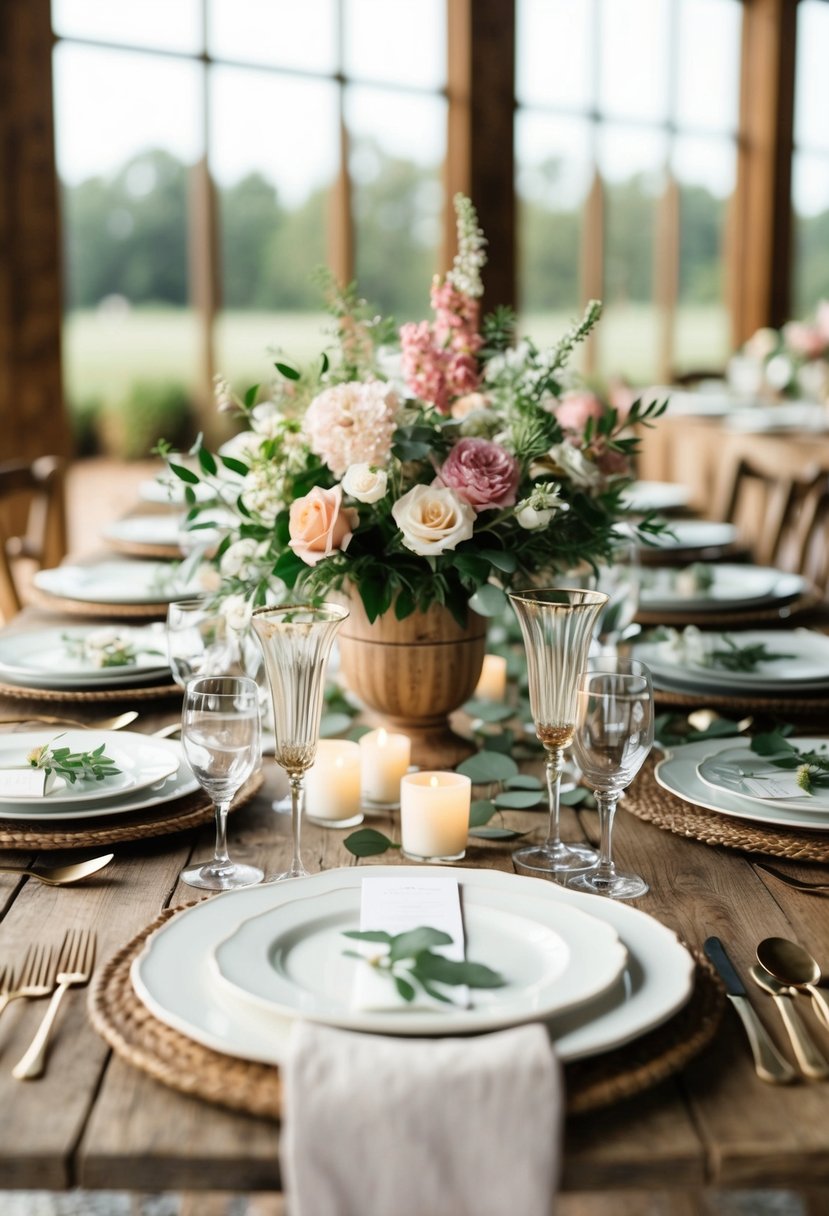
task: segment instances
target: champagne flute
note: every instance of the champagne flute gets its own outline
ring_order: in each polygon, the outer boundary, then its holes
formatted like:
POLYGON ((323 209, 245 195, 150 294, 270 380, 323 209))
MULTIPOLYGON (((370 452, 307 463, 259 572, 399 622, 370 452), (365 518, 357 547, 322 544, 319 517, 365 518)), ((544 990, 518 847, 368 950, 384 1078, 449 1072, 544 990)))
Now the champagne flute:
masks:
POLYGON ((259 694, 255 681, 245 675, 196 676, 186 684, 182 716, 182 742, 184 753, 198 781, 214 802, 216 822, 216 839, 213 858, 206 862, 198 862, 181 872, 181 880, 191 886, 209 890, 226 890, 259 883, 264 875, 258 867, 231 861, 227 852, 226 829, 227 815, 233 797, 255 770, 261 758, 259 694))
POLYGON ((638 660, 609 658, 592 659, 579 681, 573 747, 584 776, 595 792, 599 813, 601 837, 600 853, 596 868, 573 878, 568 885, 577 889, 617 899, 637 898, 648 891, 648 885, 639 875, 618 873, 612 858, 612 829, 618 799, 636 775, 652 747, 654 735, 653 689, 649 669, 638 660))
POLYGON ((301 820, 304 801, 304 774, 313 763, 316 753, 323 700, 326 663, 338 629, 349 615, 346 609, 335 604, 325 603, 317 606, 305 605, 260 608, 254 611, 251 624, 261 644, 272 698, 276 761, 288 775, 291 799, 292 857, 290 868, 275 877, 275 881, 306 876, 308 872, 302 863, 300 846, 301 820))
POLYGON ((547 839, 542 844, 519 849, 513 855, 513 865, 517 872, 554 879, 594 865, 598 856, 594 849, 582 844, 563 844, 560 835, 560 789, 565 749, 571 741, 574 728, 578 677, 584 669, 595 623, 609 597, 593 590, 547 588, 510 593, 510 597, 522 630, 528 665, 530 703, 538 737, 545 750, 545 771, 550 815, 547 839))

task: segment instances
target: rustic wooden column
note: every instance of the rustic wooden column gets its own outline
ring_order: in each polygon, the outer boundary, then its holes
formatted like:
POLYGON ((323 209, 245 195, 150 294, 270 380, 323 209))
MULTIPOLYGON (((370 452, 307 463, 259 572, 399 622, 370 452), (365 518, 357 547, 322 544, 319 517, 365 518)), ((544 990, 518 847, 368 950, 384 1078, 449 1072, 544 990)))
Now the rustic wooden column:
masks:
POLYGON ((485 282, 484 311, 499 305, 516 306, 516 208, 514 182, 515 39, 515 0, 448 0, 448 83, 449 111, 445 179, 447 202, 442 263, 448 268, 455 253, 455 231, 451 199, 460 190, 472 199, 489 242, 485 282))
POLYGON ((62 312, 57 182, 54 155, 52 80, 52 41, 49 0, 4 0, 0 5, 0 460, 49 454, 68 455, 72 444, 63 401, 61 367, 61 334, 62 312))
POLYGON ((737 347, 762 325, 781 325, 790 316, 789 277, 791 254, 791 166, 793 138, 796 14, 797 0, 753 0, 743 6, 742 64, 737 193, 731 272, 733 283, 732 342, 737 347))

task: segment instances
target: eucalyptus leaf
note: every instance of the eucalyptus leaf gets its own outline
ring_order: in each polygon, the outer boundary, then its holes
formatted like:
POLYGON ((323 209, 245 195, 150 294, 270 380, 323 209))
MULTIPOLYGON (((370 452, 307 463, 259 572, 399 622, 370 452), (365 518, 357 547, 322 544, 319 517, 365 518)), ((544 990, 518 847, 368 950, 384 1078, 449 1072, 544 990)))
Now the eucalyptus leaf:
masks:
POLYGON ((487 750, 484 750, 470 757, 457 766, 456 771, 461 774, 469 777, 473 784, 485 784, 509 780, 518 774, 518 765, 511 757, 487 750))
POLYGON ((750 746, 752 751, 761 756, 782 755, 793 752, 795 749, 789 740, 779 731, 772 731, 759 734, 752 739, 750 746))
POLYGON ((496 807, 494 802, 490 800, 477 800, 472 802, 470 809, 469 825, 471 829, 486 825, 496 812, 496 807))
POLYGON ((469 835, 476 838, 495 840, 513 840, 528 835, 529 833, 501 827, 481 827, 479 828, 470 829, 469 835))
POLYGON ((466 961, 452 960, 438 954, 426 953, 417 957, 416 968, 411 969, 413 974, 421 975, 430 980, 450 985, 465 985, 476 988, 495 988, 504 986, 506 982, 500 974, 484 964, 466 961))
POLYGON ((401 959, 420 955, 424 951, 431 950, 434 946, 448 945, 452 943, 451 935, 441 930, 426 926, 422 926, 415 929, 396 935, 391 941, 389 957, 391 962, 395 962, 401 959))
POLYGON ((355 930, 351 931, 344 931, 343 936, 356 940, 359 940, 389 944, 393 941, 393 936, 387 932, 378 930, 370 930, 362 931, 355 930))
POLYGON ((168 467, 179 479, 188 484, 193 485, 200 483, 200 477, 190 469, 184 466, 169 461, 168 467))
POLYGON ((472 700, 465 703, 462 708, 471 718, 477 718, 484 722, 495 723, 506 720, 514 716, 514 708, 500 703, 481 700, 472 700))
POLYGON ((343 842, 345 848, 353 855, 359 857, 367 857, 381 854, 390 849, 399 849, 400 845, 392 841, 382 833, 372 828, 361 828, 347 836, 343 842))
POLYGON ((352 721, 352 717, 345 713, 340 712, 336 713, 330 713, 322 716, 319 729, 320 737, 325 738, 330 738, 342 734, 350 728, 352 721))
POLYGON ((578 787, 574 789, 565 791, 560 794, 560 803, 565 806, 576 807, 582 805, 593 797, 585 787, 578 787))
POLYGON ((509 789, 522 790, 539 790, 543 788, 543 784, 539 778, 530 774, 520 774, 507 780, 506 784, 509 789))
POLYGON ((530 809, 538 806, 545 801, 545 795, 542 790, 528 791, 514 790, 497 794, 495 800, 496 807, 505 810, 512 809, 516 810, 523 809, 530 809))
POLYGON ((506 609, 508 605, 508 600, 503 590, 491 584, 484 584, 470 597, 469 604, 470 609, 482 616, 489 617, 496 617, 501 615, 506 609))
POLYGON ((416 989, 406 980, 400 976, 396 975, 393 978, 397 990, 400 996, 408 1003, 412 1002, 416 996, 416 989))

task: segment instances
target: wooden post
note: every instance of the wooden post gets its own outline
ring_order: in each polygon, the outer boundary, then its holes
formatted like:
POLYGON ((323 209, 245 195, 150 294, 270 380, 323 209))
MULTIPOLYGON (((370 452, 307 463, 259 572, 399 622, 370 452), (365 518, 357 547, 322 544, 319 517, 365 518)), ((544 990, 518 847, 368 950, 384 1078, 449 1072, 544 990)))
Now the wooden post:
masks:
MULTIPOLYGON (((595 168, 591 185, 584 202, 580 244, 580 282, 582 286, 583 306, 591 299, 604 300, 604 258, 605 208, 604 185, 599 171, 595 168)), ((584 371, 586 375, 594 374, 597 368, 601 326, 591 332, 584 344, 584 371)))

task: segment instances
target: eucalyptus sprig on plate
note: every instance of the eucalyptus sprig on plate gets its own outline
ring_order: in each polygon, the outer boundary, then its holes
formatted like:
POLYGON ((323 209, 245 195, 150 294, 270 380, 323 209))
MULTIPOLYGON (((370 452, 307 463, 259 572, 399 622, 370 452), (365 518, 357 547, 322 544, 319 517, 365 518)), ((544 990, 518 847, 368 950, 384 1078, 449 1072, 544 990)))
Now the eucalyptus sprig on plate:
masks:
POLYGON ((90 751, 73 752, 69 747, 54 748, 54 743, 63 736, 59 735, 48 743, 35 748, 27 754, 26 760, 30 767, 43 770, 48 774, 52 771, 72 785, 79 780, 99 781, 117 775, 121 772, 112 758, 105 754, 106 743, 90 751))
POLYGON ((375 944, 383 948, 369 954, 346 950, 344 955, 362 960, 392 980, 400 996, 408 1003, 416 999, 418 986, 431 997, 445 1003, 451 1003, 450 999, 434 985, 459 986, 481 989, 503 987, 507 981, 500 974, 484 964, 467 961, 456 961, 434 952, 433 948, 451 944, 453 939, 448 933, 426 926, 395 935, 382 931, 346 931, 343 936, 351 939, 375 944))
POLYGON ((817 789, 829 789, 829 752, 826 748, 820 749, 800 749, 794 744, 779 730, 757 735, 751 742, 751 751, 767 759, 769 763, 775 767, 787 770, 796 770, 796 782, 799 788, 810 795, 817 789))
POLYGON ((714 649, 708 652, 704 661, 706 666, 720 667, 733 672, 754 672, 761 663, 768 663, 797 658, 795 654, 771 650, 764 642, 740 646, 729 634, 722 634, 722 641, 725 648, 714 649))

